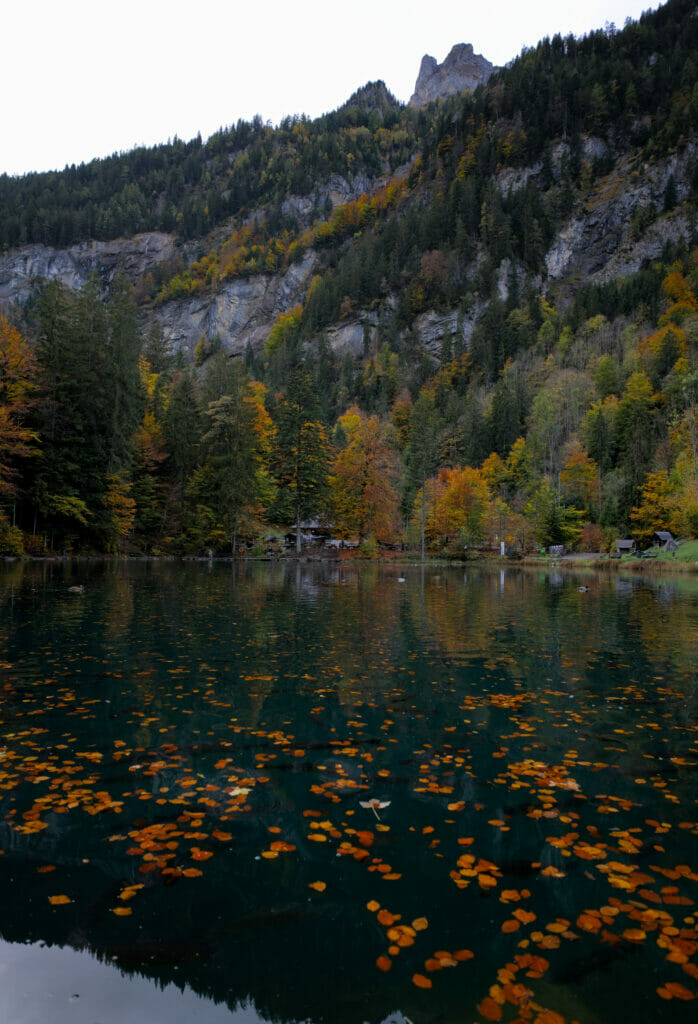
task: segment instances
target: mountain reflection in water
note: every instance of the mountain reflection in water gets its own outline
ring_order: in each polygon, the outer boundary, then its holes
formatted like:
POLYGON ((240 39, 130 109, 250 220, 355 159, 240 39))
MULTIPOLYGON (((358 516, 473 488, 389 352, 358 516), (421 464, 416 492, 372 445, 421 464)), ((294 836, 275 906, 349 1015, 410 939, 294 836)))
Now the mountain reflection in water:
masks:
POLYGON ((39 944, 13 944, 0 941, 0 1020, 9 1024, 142 1024, 267 1024, 251 1005, 241 1006, 233 1010, 224 1005, 218 1005, 197 995, 188 988, 179 989, 173 982, 163 986, 145 977, 126 974, 114 966, 101 962, 88 952, 39 944))

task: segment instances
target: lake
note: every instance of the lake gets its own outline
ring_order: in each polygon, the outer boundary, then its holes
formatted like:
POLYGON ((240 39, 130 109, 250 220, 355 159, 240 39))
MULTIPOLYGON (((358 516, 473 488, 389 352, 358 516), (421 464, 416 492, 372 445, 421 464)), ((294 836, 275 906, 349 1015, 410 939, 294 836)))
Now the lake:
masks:
POLYGON ((9 564, 0 570, 0 1019, 11 1024, 111 1024, 115 1022, 454 1024, 488 1020, 602 1024, 620 1020, 694 1022, 698 989, 698 685, 698 582, 508 569, 503 572, 369 563, 123 563, 9 564))

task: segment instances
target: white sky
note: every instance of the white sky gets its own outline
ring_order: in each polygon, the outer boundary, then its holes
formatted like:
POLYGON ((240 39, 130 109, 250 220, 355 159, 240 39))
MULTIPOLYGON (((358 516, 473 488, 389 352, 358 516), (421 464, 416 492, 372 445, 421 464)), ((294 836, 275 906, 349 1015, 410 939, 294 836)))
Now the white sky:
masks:
POLYGON ((204 138, 222 126, 259 115, 275 124, 286 114, 305 113, 313 117, 337 107, 365 82, 382 78, 399 100, 409 100, 424 52, 442 61, 454 43, 467 42, 494 63, 502 65, 547 34, 580 34, 613 21, 620 29, 627 17, 637 18, 643 10, 659 6, 659 0, 380 0, 360 0, 339 4, 322 0, 136 0, 4 0, 2 20, 0 171, 13 174, 57 168, 177 136, 187 140, 200 131, 204 138))

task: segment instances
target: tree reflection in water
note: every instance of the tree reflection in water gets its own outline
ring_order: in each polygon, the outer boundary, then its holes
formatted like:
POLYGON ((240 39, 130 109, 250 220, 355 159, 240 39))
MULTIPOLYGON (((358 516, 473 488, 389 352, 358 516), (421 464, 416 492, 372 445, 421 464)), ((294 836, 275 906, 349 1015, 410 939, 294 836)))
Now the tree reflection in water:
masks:
MULTIPOLYGON (((0 816, 1 935, 11 943, 41 943, 87 951, 124 971, 192 990, 209 1000, 195 1010, 202 1023, 251 1005, 264 1020, 355 1022, 446 1020, 614 1021, 632 1013, 641 1019, 689 1021, 698 984, 694 906, 696 894, 696 584, 689 580, 656 584, 597 577, 551 579, 543 573, 281 563, 184 566, 166 563, 7 566, 0 574, 0 816)), ((37 957, 35 992, 27 990, 27 1005, 44 1006, 52 970, 37 957)), ((61 1021, 58 993, 49 1018, 61 1021)))

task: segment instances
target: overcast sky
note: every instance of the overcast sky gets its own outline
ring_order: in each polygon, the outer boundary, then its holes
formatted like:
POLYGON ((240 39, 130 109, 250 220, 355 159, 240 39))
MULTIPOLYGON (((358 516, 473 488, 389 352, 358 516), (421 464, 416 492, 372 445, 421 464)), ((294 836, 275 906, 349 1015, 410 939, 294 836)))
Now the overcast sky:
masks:
POLYGON ((258 114, 275 124, 286 114, 305 113, 313 117, 340 106, 358 86, 381 77, 399 100, 409 100, 424 52, 441 62, 455 43, 468 42, 495 64, 504 64, 546 35, 573 33, 579 35, 612 21, 620 28, 626 19, 659 6, 658 0, 428 0, 358 0, 340 4, 319 0, 122 0, 6 0, 2 17, 0 171, 13 174, 51 169, 178 136, 187 140, 200 131, 204 138, 220 127, 258 114))

